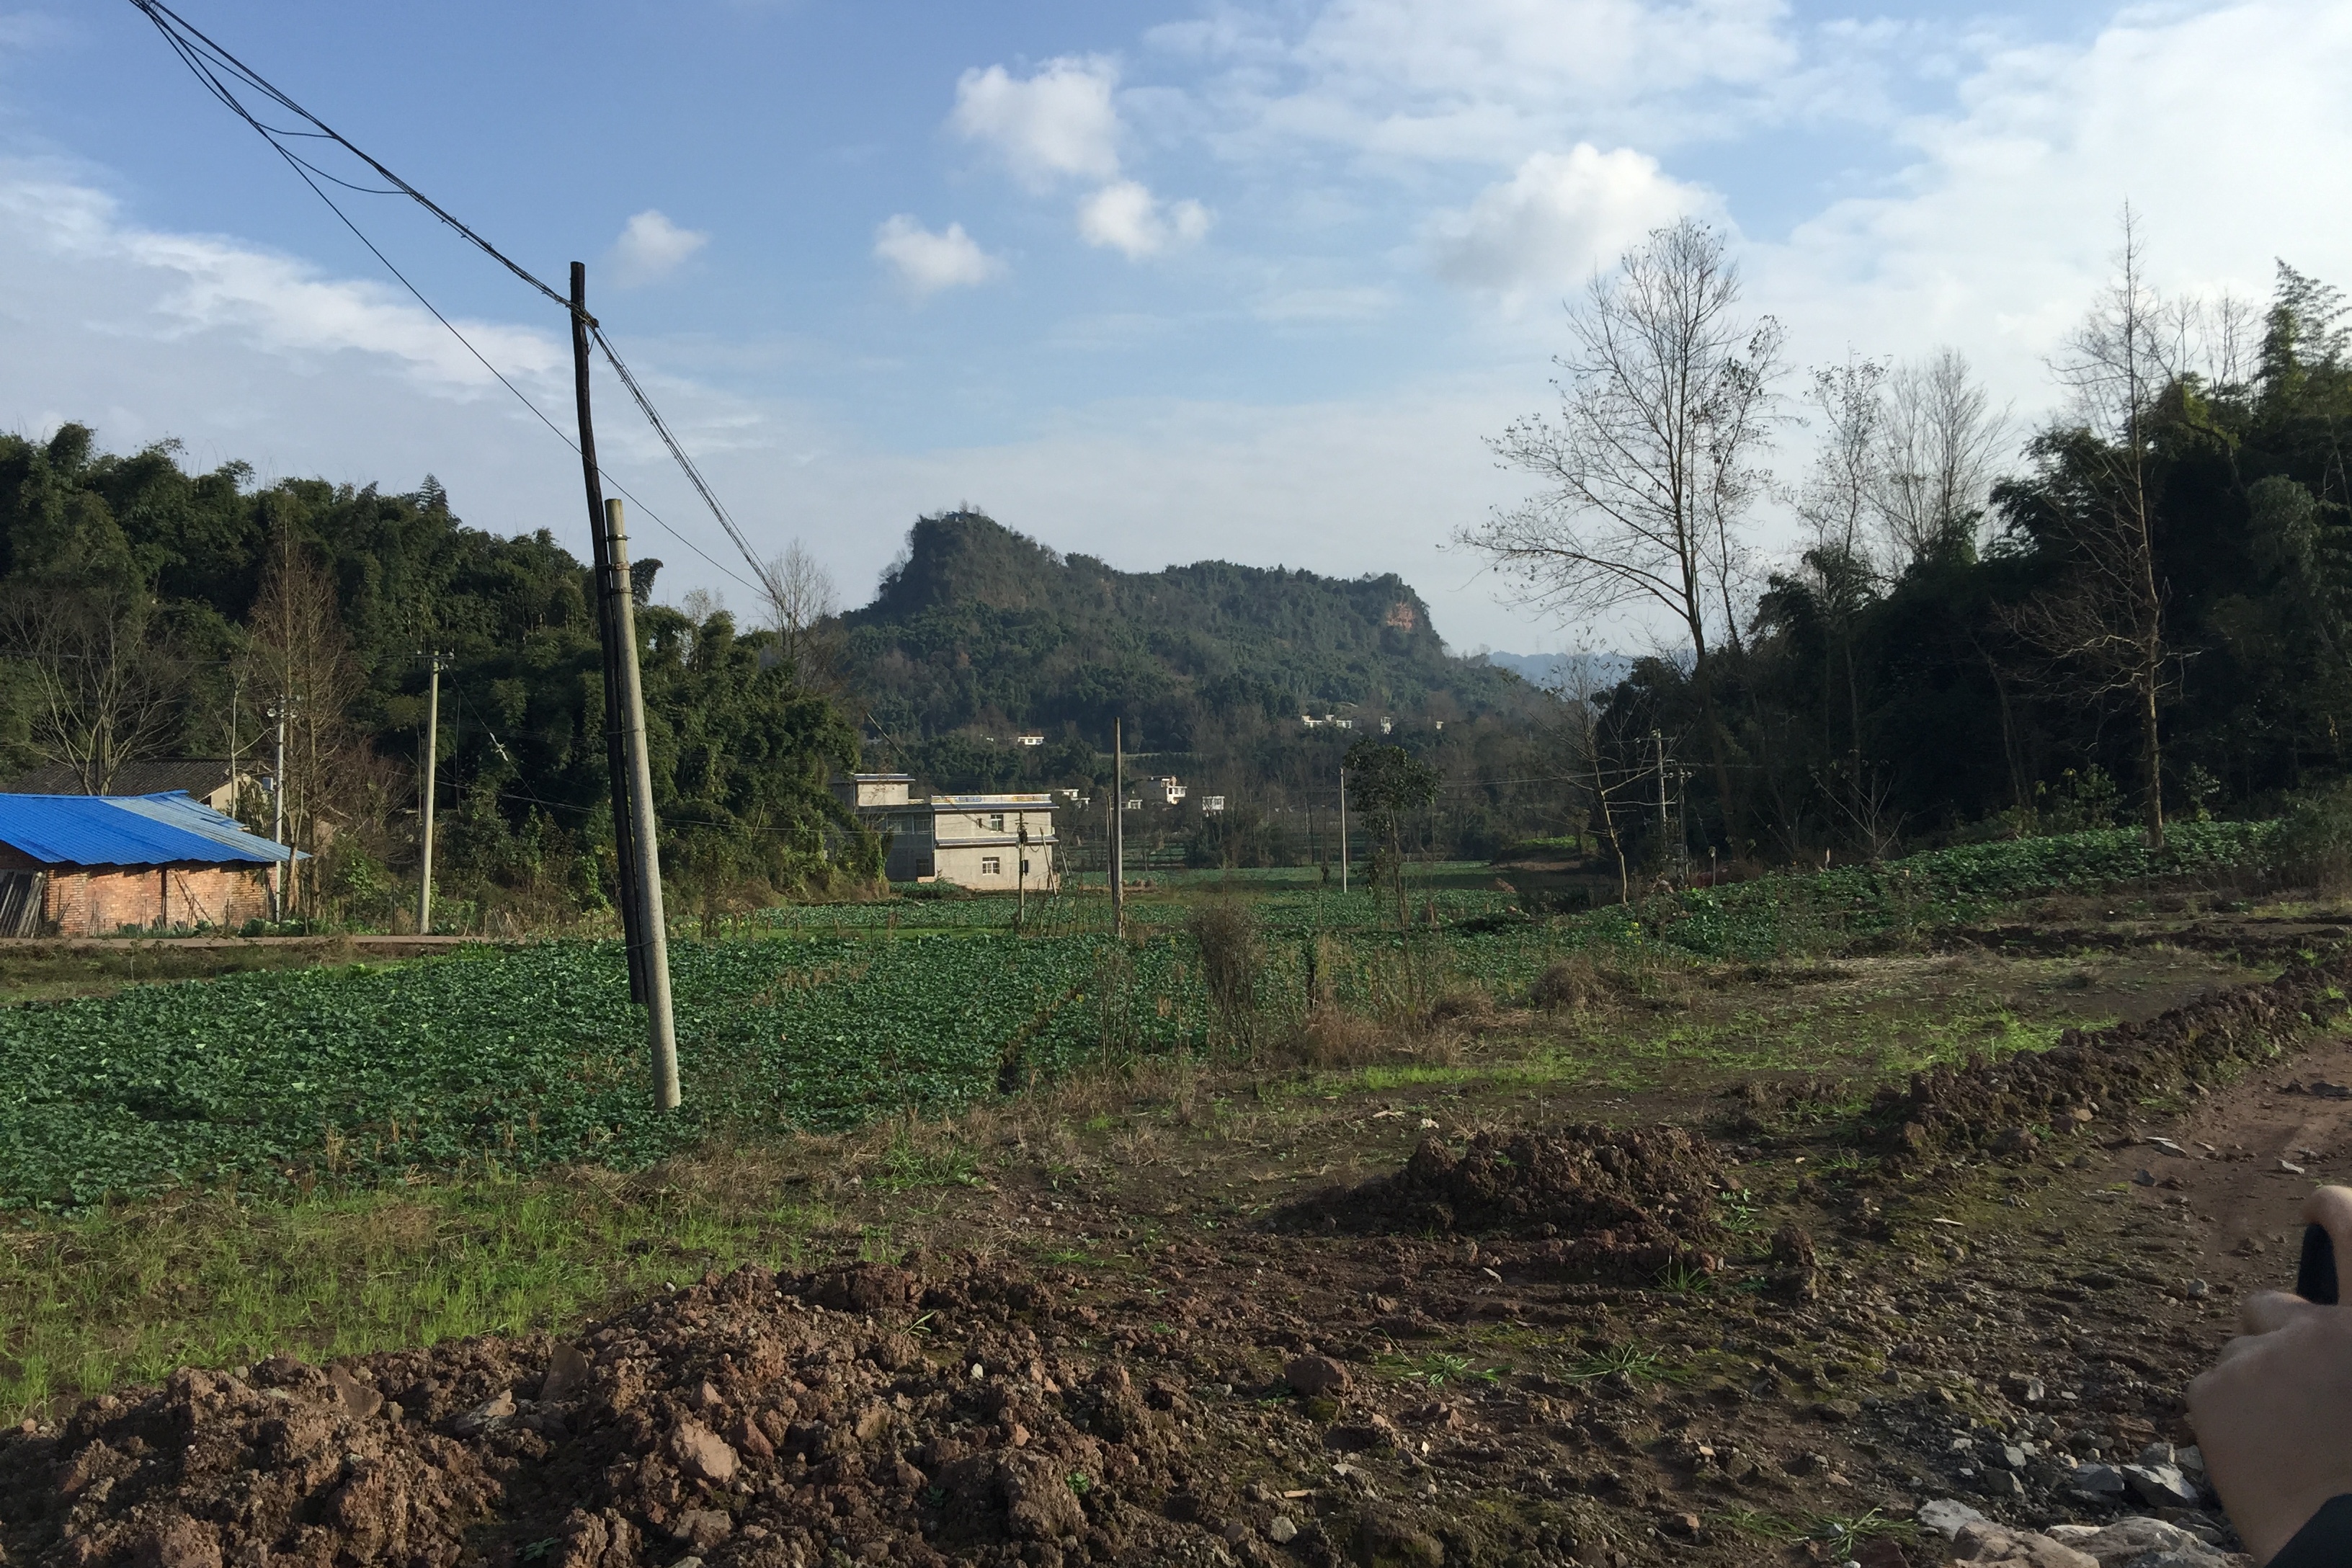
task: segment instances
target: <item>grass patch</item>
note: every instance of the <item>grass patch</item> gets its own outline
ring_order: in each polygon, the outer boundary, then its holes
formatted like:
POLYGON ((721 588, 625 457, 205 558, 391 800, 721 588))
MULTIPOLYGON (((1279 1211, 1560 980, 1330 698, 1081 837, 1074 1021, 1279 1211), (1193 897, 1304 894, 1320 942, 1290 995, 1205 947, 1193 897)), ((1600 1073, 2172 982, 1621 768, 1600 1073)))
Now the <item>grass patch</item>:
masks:
POLYGON ((789 1266, 832 1215, 817 1205, 774 1201, 774 1175, 754 1163, 724 1161, 623 1178, 600 1172, 571 1172, 539 1179, 486 1179, 254 1204, 229 1194, 188 1197, 61 1218, 29 1219, 0 1233, 0 1419, 11 1421, 125 1382, 156 1382, 180 1365, 230 1366, 284 1351, 326 1358, 485 1333, 521 1333, 569 1325, 607 1305, 750 1261, 789 1266))

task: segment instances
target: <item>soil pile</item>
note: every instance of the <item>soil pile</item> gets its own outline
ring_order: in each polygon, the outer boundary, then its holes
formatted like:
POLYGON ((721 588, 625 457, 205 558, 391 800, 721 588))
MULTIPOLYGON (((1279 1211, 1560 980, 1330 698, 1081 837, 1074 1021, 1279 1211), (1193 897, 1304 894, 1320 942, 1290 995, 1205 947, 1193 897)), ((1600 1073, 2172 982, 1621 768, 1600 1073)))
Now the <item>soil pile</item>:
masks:
POLYGON ((183 1370, 160 1389, 88 1403, 55 1435, 19 1430, 0 1444, 0 1532, 8 1563, 237 1568, 270 1563, 543 1564, 545 1568, 614 1568, 697 1555, 715 1567, 791 1568, 832 1561, 1064 1563, 1147 1557, 1209 1531, 1137 1506, 1181 1484, 1170 1464, 1181 1389, 1137 1384, 1118 1363, 1074 1363, 1020 1321, 1048 1303, 1038 1284, 970 1266, 928 1286, 902 1269, 866 1265, 799 1280, 751 1267, 643 1307, 573 1343, 485 1340, 356 1359, 323 1370, 280 1357, 236 1376, 183 1370))
POLYGON ((1726 1184, 1722 1162, 1707 1140, 1671 1125, 1625 1129, 1579 1123, 1556 1129, 1476 1133, 1458 1149, 1434 1139, 1424 1139, 1397 1174, 1301 1206, 1288 1216, 1347 1228, 1511 1235, 1540 1241, 1531 1258, 1559 1277, 1649 1281, 1675 1268, 1714 1273, 1722 1261, 1704 1247, 1718 1237, 1712 1196, 1726 1184))
POLYGON ((1859 1136, 1882 1146, 1889 1171, 1915 1168, 1943 1150, 1985 1147, 2000 1153, 2029 1152, 2039 1140, 2036 1127, 2067 1132, 2102 1119, 2105 1110, 2189 1086, 2217 1087, 2246 1066, 2275 1058, 2299 1033, 2345 1013, 2352 980, 2352 952, 2340 952, 2316 963, 2296 963, 2273 981, 2200 998, 2150 1019, 2095 1031, 2067 1030, 2050 1050, 1913 1074, 1906 1087, 1886 1086, 1875 1097, 1859 1136))

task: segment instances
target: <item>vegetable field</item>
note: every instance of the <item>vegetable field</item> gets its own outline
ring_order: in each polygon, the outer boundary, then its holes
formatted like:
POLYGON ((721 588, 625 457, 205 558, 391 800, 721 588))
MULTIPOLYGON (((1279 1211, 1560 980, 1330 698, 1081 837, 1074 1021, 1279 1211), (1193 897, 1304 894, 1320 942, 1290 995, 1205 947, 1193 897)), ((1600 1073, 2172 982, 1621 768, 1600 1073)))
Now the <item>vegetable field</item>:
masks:
MULTIPOLYGON (((184 1184, 272 1189, 492 1166, 518 1172, 579 1161, 637 1167, 709 1134, 841 1128, 910 1108, 936 1113, 1066 1073, 1083 1063, 1220 1047, 1180 898, 1138 900, 1129 941, 1107 936, 1098 899, 1031 900, 1029 927, 1013 932, 1013 900, 927 900, 777 911, 761 937, 673 947, 687 1112, 665 1119, 646 1109, 643 1036, 615 945, 572 942, 466 952, 392 968, 256 973, 0 1010, 0 1208, 69 1209, 184 1184)), ((1248 889, 1261 953, 1255 1005, 1278 1019, 1303 1014, 1314 994, 1372 1016, 1403 1020, 1444 990, 1474 986, 1507 1000, 1561 952, 1597 942, 1654 942, 1708 957, 1762 958, 1866 933, 1971 918, 2021 894, 2244 865, 2265 853, 2265 826, 2187 824, 2158 859, 2127 831, 1969 847, 1887 865, 1780 877, 1547 921, 1520 914, 1508 889, 1435 886, 1412 891, 1413 933, 1381 929, 1389 902, 1308 884, 1248 889)))

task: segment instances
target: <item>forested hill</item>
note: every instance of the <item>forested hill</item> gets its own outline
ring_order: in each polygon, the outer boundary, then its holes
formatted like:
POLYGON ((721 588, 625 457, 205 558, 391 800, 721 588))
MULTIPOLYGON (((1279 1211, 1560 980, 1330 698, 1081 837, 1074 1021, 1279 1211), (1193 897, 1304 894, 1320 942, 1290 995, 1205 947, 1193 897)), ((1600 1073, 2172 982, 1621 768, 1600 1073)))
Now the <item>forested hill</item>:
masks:
POLYGON ((862 694, 877 729, 912 741, 972 726, 1023 727, 1107 744, 1113 717, 1125 718, 1131 740, 1155 750, 1189 750, 1204 722, 1296 722, 1300 713, 1352 709, 1365 715, 1468 716, 1511 705, 1524 688, 1514 674, 1446 653, 1421 597, 1395 574, 1344 581, 1302 571, 1204 562, 1148 573, 1123 573, 1089 555, 1062 555, 973 511, 920 519, 872 605, 845 616, 850 684, 862 694))

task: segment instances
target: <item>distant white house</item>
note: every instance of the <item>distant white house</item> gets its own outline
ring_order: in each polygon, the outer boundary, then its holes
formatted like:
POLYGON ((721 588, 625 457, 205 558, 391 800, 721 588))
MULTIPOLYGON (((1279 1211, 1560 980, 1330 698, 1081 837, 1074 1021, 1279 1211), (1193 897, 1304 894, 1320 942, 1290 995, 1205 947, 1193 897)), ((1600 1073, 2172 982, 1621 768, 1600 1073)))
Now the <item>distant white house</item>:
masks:
POLYGON ((1176 775, 1161 775, 1154 781, 1154 789, 1161 796, 1163 804, 1170 806, 1177 805, 1187 797, 1189 790, 1176 775))
POLYGON ((1226 798, 1223 795, 1203 795, 1200 802, 1199 808, 1203 815, 1222 815, 1226 809, 1226 798))
POLYGON ((1380 721, 1381 733, 1385 736, 1392 733, 1393 726, 1393 721, 1391 718, 1383 717, 1380 721))
POLYGON ((1042 733, 1023 733, 1015 736, 1015 744, 1026 747, 1043 747, 1045 738, 1042 733))
POLYGON ((1058 883, 1054 798, 1049 794, 1024 794, 913 796, 911 774, 856 774, 835 783, 836 796, 873 827, 890 836, 885 874, 892 881, 943 881, 983 890, 1053 889, 1058 883))

